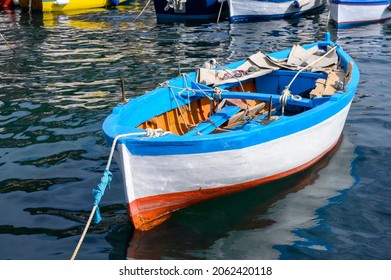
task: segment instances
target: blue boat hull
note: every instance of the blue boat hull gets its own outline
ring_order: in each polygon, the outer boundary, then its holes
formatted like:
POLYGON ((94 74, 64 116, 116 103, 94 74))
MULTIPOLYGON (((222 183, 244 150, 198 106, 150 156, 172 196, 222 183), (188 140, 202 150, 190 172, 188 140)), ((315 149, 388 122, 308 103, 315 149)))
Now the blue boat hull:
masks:
POLYGON ((228 7, 227 2, 224 2, 223 5, 217 0, 186 0, 186 2, 181 5, 174 5, 176 4, 168 5, 168 0, 154 0, 154 5, 158 22, 183 21, 194 21, 213 20, 217 19, 220 14, 220 18, 225 17, 228 13, 228 7))

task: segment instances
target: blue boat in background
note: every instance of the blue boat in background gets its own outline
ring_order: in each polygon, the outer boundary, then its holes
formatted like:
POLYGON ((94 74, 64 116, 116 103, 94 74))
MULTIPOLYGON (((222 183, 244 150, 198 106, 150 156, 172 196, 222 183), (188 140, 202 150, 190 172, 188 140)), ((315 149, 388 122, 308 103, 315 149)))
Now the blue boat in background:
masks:
POLYGON ((330 0, 330 16, 334 23, 335 22, 337 26, 342 28, 361 24, 365 24, 384 21, 391 18, 391 0, 330 0))
POLYGON ((228 14, 228 6, 226 0, 154 0, 154 5, 158 22, 166 22, 187 21, 220 20, 220 18, 226 17, 228 14))

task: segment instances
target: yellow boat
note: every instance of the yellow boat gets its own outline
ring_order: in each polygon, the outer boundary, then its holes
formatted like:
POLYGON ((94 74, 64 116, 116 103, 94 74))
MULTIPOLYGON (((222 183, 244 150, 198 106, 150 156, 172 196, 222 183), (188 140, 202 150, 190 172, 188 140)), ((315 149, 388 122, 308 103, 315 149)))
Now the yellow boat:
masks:
POLYGON ((122 3, 128 2, 131 0, 20 0, 19 3, 22 8, 31 9, 32 10, 46 12, 53 12, 75 10, 88 9, 105 7, 110 6, 116 6, 122 3))
POLYGON ((104 29, 110 26, 108 22, 104 21, 100 21, 82 20, 79 16, 87 13, 91 14, 92 13, 97 13, 106 11, 106 8, 96 8, 92 9, 73 10, 57 12, 47 12, 41 13, 43 26, 46 27, 55 27, 61 24, 65 25, 69 27, 80 29, 104 29))

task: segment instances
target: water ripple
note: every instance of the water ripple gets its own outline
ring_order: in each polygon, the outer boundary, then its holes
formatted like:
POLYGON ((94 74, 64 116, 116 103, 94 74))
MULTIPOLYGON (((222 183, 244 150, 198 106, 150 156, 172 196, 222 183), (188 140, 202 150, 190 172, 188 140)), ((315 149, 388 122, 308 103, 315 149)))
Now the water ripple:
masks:
POLYGON ((92 203, 91 190, 98 182, 107 162, 108 150, 101 129, 102 121, 121 100, 121 76, 125 82, 125 94, 128 99, 138 96, 182 72, 192 71, 213 57, 223 64, 235 61, 259 51, 270 52, 323 38, 324 32, 331 31, 331 37, 353 56, 360 68, 361 82, 349 115, 345 132, 349 145, 343 145, 332 160, 326 159, 307 172, 271 185, 272 189, 262 188, 190 208, 178 213, 158 230, 142 234, 133 232, 127 220, 121 175, 114 162, 111 169, 114 175, 111 190, 106 193, 101 205, 102 223, 91 227, 90 234, 79 256, 82 259, 133 258, 248 259, 275 258, 298 259, 338 259, 389 258, 390 230, 389 186, 390 130, 389 60, 391 49, 391 28, 389 23, 376 24, 338 31, 328 22, 327 12, 295 19, 237 24, 227 22, 195 24, 157 24, 153 8, 149 7, 137 21, 133 22, 141 8, 139 0, 129 6, 70 14, 26 14, 17 9, 15 14, 0 17, 0 31, 17 51, 15 55, 0 42, 0 86, 0 201, 1 209, 0 222, 0 259, 67 259, 71 254, 86 220, 92 203))

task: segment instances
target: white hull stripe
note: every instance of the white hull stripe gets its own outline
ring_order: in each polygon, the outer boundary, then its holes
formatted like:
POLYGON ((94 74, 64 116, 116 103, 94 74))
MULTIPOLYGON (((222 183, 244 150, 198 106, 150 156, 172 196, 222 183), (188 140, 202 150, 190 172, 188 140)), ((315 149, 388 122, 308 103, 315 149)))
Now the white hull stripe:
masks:
POLYGON ((232 20, 238 20, 248 18, 279 18, 296 14, 300 14, 319 8, 323 7, 325 5, 325 1, 321 1, 309 0, 309 3, 300 8, 296 8, 293 4, 294 1, 276 1, 276 2, 248 0, 229 0, 230 16, 232 20))
POLYGON ((391 12, 388 8, 389 4, 360 4, 362 5, 354 4, 336 4, 330 3, 330 14, 331 18, 338 24, 361 23, 379 21, 391 18, 391 12))
POLYGON ((241 149, 199 154, 155 156, 132 156, 124 144, 119 144, 116 156, 123 173, 128 203, 140 198, 171 193, 183 192, 195 190, 229 186, 257 180, 285 172, 307 163, 318 157, 336 143, 340 136, 349 110, 350 104, 337 114, 326 120, 308 129, 261 144, 241 149))

